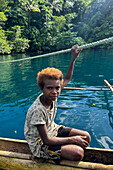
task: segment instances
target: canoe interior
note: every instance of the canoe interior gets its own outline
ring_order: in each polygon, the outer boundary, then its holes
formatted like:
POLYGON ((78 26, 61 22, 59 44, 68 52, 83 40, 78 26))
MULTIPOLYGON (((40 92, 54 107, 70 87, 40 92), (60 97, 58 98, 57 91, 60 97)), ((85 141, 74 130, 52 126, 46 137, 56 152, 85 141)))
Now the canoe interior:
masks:
MULTIPOLYGON (((105 149, 93 148, 88 147, 85 151, 85 153, 83 161, 86 162, 100 163, 108 165, 113 165, 113 150, 109 149, 105 149)), ((32 155, 30 151, 29 147, 26 141, 27 140, 8 139, 10 138, 0 138, 0 151, 7 151, 16 153, 32 155)))
POLYGON ((0 150, 5 151, 15 152, 20 153, 27 154, 31 154, 31 152, 28 145, 26 140, 20 140, 14 139, 4 138, 0 138, 0 150))

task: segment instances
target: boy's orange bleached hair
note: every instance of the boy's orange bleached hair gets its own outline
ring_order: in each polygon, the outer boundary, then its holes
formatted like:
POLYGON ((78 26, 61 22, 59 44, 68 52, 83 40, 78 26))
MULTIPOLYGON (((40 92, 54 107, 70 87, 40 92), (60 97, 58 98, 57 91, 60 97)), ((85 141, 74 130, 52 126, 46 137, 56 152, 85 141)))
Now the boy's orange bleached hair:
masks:
POLYGON ((37 74, 37 83, 41 90, 42 89, 44 88, 44 80, 47 79, 60 80, 61 85, 63 82, 63 76, 62 72, 58 69, 55 68, 51 68, 47 67, 49 68, 44 69, 40 72, 37 74))

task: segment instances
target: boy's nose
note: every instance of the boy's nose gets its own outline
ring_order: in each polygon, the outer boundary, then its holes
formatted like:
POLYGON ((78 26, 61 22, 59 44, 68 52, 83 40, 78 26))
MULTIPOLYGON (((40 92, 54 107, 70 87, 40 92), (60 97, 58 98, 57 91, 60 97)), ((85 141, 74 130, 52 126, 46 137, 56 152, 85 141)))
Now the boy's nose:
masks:
POLYGON ((54 89, 53 88, 52 93, 57 93, 57 91, 58 90, 54 89))

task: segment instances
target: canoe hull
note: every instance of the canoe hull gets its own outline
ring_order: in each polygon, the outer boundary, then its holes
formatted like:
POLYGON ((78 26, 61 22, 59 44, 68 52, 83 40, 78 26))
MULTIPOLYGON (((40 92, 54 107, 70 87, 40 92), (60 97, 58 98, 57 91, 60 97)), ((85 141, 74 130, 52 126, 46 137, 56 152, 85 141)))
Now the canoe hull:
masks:
POLYGON ((13 167, 16 167, 18 162, 18 166, 21 166, 23 170, 24 170, 24 167, 28 169, 40 169, 40 166, 44 168, 45 169, 56 169, 60 166, 60 168, 62 164, 62 170, 64 166, 65 168, 65 170, 71 169, 70 170, 78 168, 85 169, 113 169, 113 150, 107 149, 103 149, 93 148, 87 147, 89 148, 85 149, 85 153, 83 161, 78 162, 74 161, 64 160, 64 159, 60 161, 60 165, 56 165, 55 164, 53 161, 49 160, 48 160, 46 164, 43 164, 43 165, 39 162, 34 161, 34 158, 30 151, 29 147, 26 141, 25 140, 21 140, 5 138, 0 138, 0 168, 6 168, 5 165, 5 164, 9 166, 11 166, 13 163, 13 167), (9 161, 9 165, 8 164, 9 161), (14 165, 15 163, 15 166, 14 165))

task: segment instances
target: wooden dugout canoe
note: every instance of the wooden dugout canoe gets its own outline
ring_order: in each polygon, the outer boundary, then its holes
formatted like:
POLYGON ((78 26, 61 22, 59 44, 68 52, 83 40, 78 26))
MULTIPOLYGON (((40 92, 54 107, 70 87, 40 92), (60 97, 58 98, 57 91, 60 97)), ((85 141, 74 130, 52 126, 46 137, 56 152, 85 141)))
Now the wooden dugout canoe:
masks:
POLYGON ((64 160, 64 159, 60 161, 59 165, 56 165, 52 160, 48 160, 44 163, 38 162, 36 161, 31 153, 28 145, 26 141, 25 140, 21 140, 5 138, 0 138, 0 168, 4 169, 13 170, 30 170, 39 170, 37 169, 43 170, 56 169, 54 170, 66 169, 64 170, 83 169, 105 169, 110 170, 108 169, 113 169, 113 150, 108 149, 104 149, 92 148, 88 147, 85 151, 85 155, 83 160, 79 162, 74 161, 64 160))

